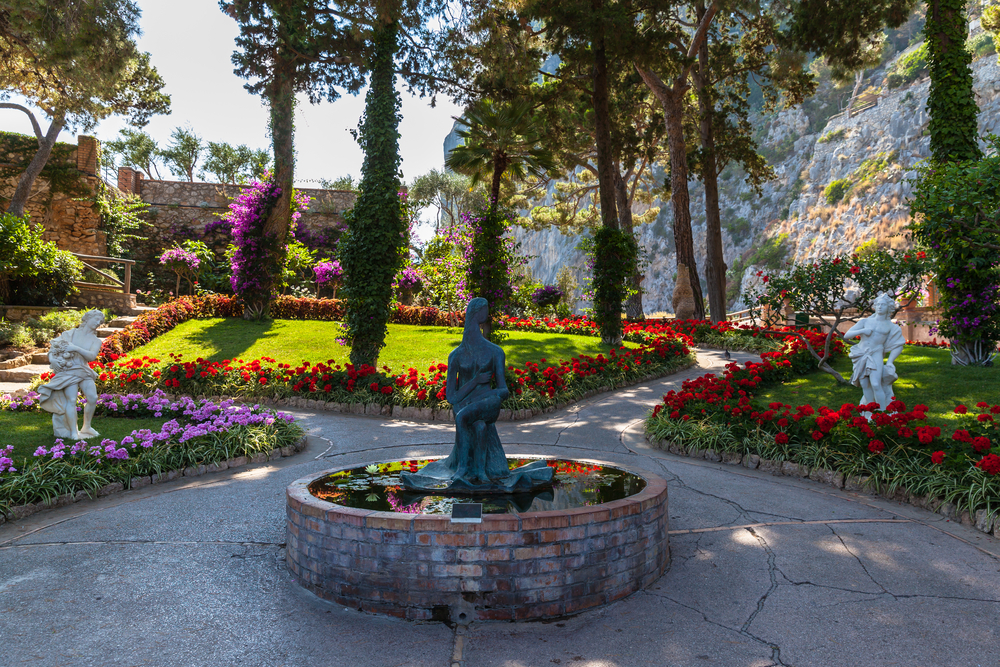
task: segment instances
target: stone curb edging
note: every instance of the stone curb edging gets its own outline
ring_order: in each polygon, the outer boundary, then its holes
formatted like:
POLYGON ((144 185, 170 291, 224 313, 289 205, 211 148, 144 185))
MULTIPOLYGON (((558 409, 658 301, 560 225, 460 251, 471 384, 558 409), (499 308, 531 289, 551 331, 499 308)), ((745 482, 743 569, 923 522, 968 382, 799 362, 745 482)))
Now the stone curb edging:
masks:
MULTIPOLYGON (((453 409, 442 410, 426 407, 354 403, 325 402, 300 396, 279 399, 265 398, 256 401, 250 398, 228 397, 210 397, 198 396, 212 400, 224 400, 228 398, 244 403, 257 403, 271 407, 282 407, 319 410, 349 414, 375 416, 396 420, 415 421, 436 421, 454 423, 453 409)), ((577 399, 562 401, 544 408, 527 408, 519 410, 501 410, 497 421, 517 421, 529 419, 540 414, 551 413, 601 394, 670 376, 697 366, 697 361, 692 361, 664 374, 651 374, 637 379, 633 382, 617 386, 607 385, 588 391, 577 399)))
POLYGON ((761 459, 757 454, 742 455, 735 452, 721 452, 710 449, 699 449, 695 447, 688 447, 663 439, 651 440, 647 434, 645 438, 653 447, 678 455, 765 471, 777 476, 805 478, 849 491, 869 493, 888 500, 904 503, 939 514, 950 520, 975 529, 985 534, 1000 538, 1000 512, 988 516, 986 510, 978 510, 973 517, 968 511, 959 512, 954 504, 946 503, 935 497, 918 496, 899 487, 891 492, 886 488, 873 488, 869 477, 846 476, 842 473, 824 468, 813 468, 789 461, 761 459))
POLYGON ((66 506, 79 501, 106 496, 127 490, 133 490, 156 484, 172 481, 184 477, 195 477, 210 473, 216 473, 291 456, 305 449, 307 435, 292 445, 274 449, 269 452, 260 452, 252 457, 243 456, 206 465, 202 464, 182 469, 166 471, 150 476, 135 477, 131 479, 127 488, 120 482, 113 482, 99 489, 92 495, 85 491, 60 496, 47 503, 43 502, 12 507, 7 516, 0 512, 0 525, 22 519, 43 510, 66 506))

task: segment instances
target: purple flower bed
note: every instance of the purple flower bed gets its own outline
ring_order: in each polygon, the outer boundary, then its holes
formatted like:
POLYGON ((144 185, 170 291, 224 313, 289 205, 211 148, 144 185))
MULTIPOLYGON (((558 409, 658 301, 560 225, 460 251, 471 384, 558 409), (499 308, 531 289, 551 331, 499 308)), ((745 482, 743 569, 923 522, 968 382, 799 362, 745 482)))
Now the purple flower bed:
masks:
MULTIPOLYGON (((15 461, 12 446, 0 447, 0 513, 6 513, 11 507, 49 501, 58 496, 84 491, 93 492, 112 482, 120 482, 127 487, 138 477, 241 457, 248 457, 292 445, 302 437, 302 431, 290 414, 277 412, 258 405, 241 404, 229 399, 218 402, 187 397, 172 398, 159 389, 150 396, 102 394, 98 397, 97 415, 140 418, 169 417, 158 431, 138 429, 118 441, 105 438, 100 443, 81 441, 70 443, 58 439, 50 446, 38 446, 33 457, 15 461)), ((38 394, 32 393, 22 397, 0 396, 0 409, 12 412, 38 412, 38 394)))

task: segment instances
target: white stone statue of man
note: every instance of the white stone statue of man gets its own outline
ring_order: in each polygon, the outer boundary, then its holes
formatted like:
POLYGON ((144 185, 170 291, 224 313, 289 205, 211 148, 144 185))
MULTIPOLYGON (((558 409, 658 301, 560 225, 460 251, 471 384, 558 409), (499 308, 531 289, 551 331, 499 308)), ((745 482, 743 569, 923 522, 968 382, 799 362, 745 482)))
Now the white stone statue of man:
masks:
POLYGON ((84 314, 78 327, 64 332, 51 341, 49 355, 49 364, 55 375, 49 382, 39 387, 40 407, 53 414, 52 420, 55 437, 75 440, 100 436, 91 424, 97 402, 96 378, 98 374, 89 367, 89 363, 97 358, 102 342, 95 332, 104 320, 103 313, 95 309, 84 314), (77 427, 77 395, 81 390, 86 399, 82 429, 77 427))
POLYGON ((901 327, 891 322, 890 317, 897 307, 895 300, 887 293, 882 293, 874 300, 874 315, 862 319, 844 334, 845 341, 856 337, 861 340, 850 348, 849 356, 853 363, 852 384, 863 389, 861 404, 878 403, 881 410, 885 410, 893 395, 893 384, 898 378, 894 362, 902 351, 905 341, 901 327))

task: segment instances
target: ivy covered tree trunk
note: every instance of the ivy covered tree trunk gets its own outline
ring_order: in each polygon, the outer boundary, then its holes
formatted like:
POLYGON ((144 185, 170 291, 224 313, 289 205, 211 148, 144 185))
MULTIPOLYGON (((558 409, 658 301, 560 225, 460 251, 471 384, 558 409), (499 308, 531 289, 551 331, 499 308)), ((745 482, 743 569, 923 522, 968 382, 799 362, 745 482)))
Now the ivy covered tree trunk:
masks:
POLYGON ((44 137, 39 138, 39 148, 26 169, 19 178, 18 184, 8 205, 7 212, 19 217, 23 215, 32 188, 39 175, 46 165, 56 141, 65 121, 63 113, 56 113, 44 137))
POLYGON ((351 346, 351 361, 356 367, 364 364, 375 366, 386 336, 392 297, 392 281, 401 265, 407 242, 399 195, 399 168, 398 131, 400 100, 395 88, 394 57, 398 48, 398 25, 393 22, 385 22, 376 27, 373 39, 373 59, 365 112, 359 134, 359 142, 365 154, 358 196, 340 249, 345 278, 342 290, 346 303, 345 327, 351 346))
MULTIPOLYGON (((644 320, 644 314, 641 287, 641 276, 639 271, 638 260, 633 265, 627 277, 627 285, 629 292, 625 302, 625 315, 630 320, 644 320)), ((634 237, 634 231, 632 211, 629 204, 627 187, 625 180, 621 177, 619 167, 615 167, 615 188, 616 202, 618 213, 619 227, 622 233, 634 237)))
POLYGON ((965 47, 968 25, 965 9, 966 0, 930 0, 927 5, 927 15, 924 29, 928 52, 928 63, 930 74, 930 85, 927 106, 930 117, 929 129, 932 158, 937 163, 980 159, 982 155, 978 145, 978 110, 973 91, 973 78, 970 66, 971 56, 965 47))
POLYGON ((619 345, 622 339, 621 307, 624 296, 623 281, 614 277, 622 272, 620 265, 616 266, 615 250, 621 243, 615 194, 613 149, 611 134, 608 69, 603 28, 599 27, 593 41, 592 97, 595 121, 595 138, 602 228, 595 236, 594 277, 594 313, 601 332, 602 342, 609 345, 619 345))

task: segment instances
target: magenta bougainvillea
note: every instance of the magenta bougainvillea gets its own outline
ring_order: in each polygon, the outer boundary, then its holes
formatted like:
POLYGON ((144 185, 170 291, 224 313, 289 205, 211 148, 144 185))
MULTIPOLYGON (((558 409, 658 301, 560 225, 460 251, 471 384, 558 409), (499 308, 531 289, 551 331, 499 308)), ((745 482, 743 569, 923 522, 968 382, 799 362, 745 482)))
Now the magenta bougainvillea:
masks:
MULTIPOLYGON (((281 187, 266 179, 261 182, 255 181, 238 195, 230 205, 227 217, 232 224, 232 233, 235 250, 231 259, 231 286, 244 308, 244 317, 248 319, 262 319, 268 317, 270 304, 275 295, 275 277, 281 273, 284 248, 278 248, 277 235, 265 232, 265 226, 269 213, 281 194, 281 187)), ((292 198, 292 226, 301 218, 301 212, 308 206, 309 198, 298 194, 292 198)))

